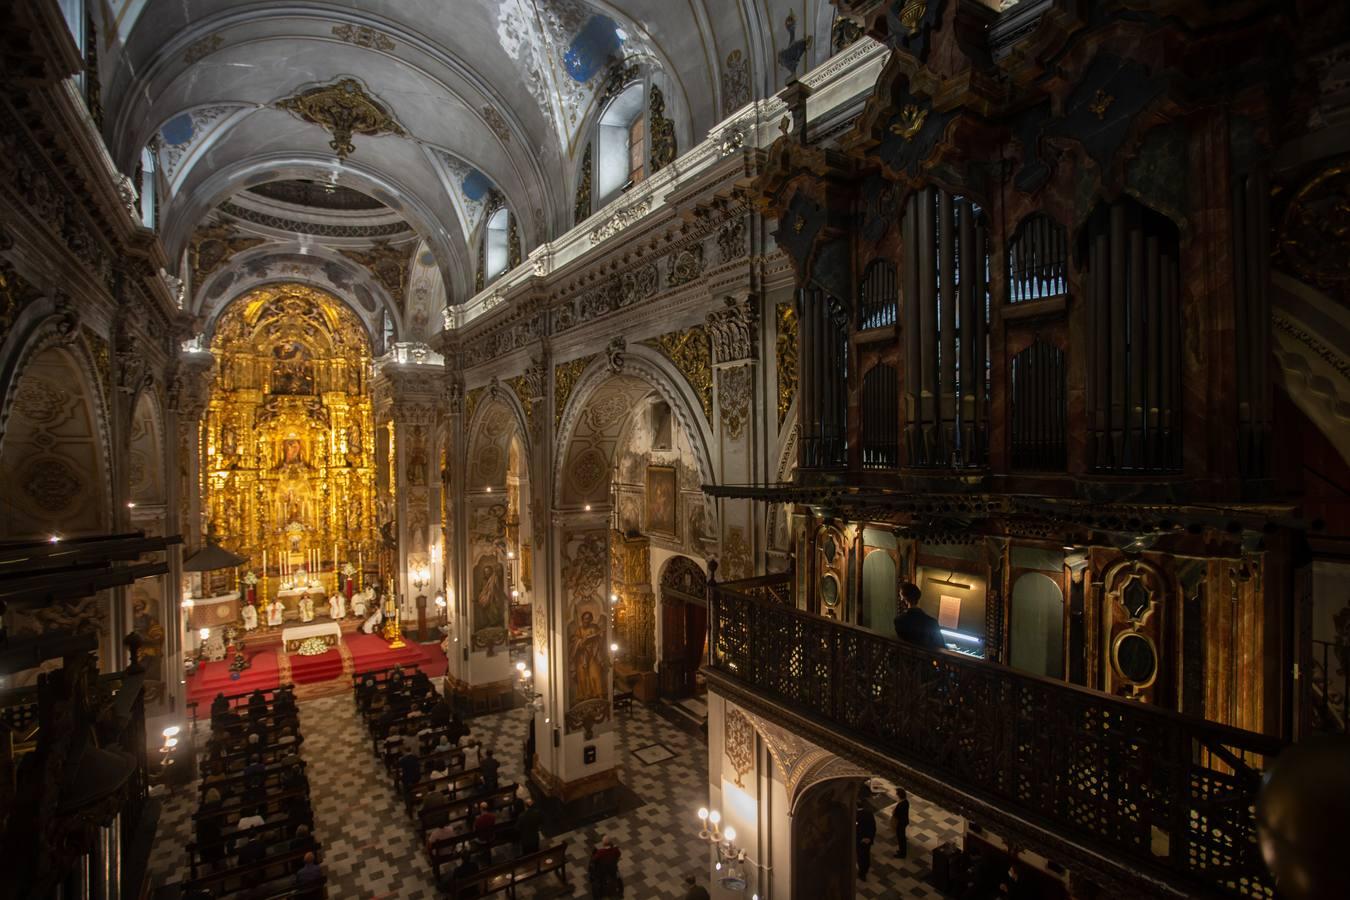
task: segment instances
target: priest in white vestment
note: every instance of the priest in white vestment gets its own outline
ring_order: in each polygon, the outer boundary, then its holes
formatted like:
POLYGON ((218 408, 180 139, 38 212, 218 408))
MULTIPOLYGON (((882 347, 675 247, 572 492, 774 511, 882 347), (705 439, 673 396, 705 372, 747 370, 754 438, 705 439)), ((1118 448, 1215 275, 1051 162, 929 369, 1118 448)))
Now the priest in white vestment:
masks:
POLYGON ((373 634, 380 626, 383 620, 383 610, 377 605, 374 610, 361 627, 361 631, 366 634, 373 634))
POLYGON ((353 594, 351 601, 352 614, 357 617, 363 619, 367 616, 369 594, 367 589, 353 594))
POLYGON ((279 598, 274 600, 267 608, 267 623, 269 627, 282 627, 284 620, 284 607, 279 598))
POLYGON ((259 623, 257 611, 253 604, 244 604, 242 611, 242 617, 245 630, 250 632, 256 629, 259 623))
POLYGON ((328 605, 330 617, 335 621, 344 618, 345 614, 345 604, 344 599, 341 593, 335 593, 329 597, 328 605))
POLYGON ((314 604, 309 594, 304 594, 299 602, 299 609, 301 621, 305 623, 312 622, 315 617, 314 604))

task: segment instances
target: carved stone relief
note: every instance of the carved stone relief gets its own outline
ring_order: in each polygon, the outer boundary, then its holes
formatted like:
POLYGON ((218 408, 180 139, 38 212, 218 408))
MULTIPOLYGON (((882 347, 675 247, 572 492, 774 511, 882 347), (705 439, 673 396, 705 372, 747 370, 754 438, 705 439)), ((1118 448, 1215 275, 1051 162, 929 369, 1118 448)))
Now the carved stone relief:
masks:
POLYGON ((744 365, 720 370, 719 379, 720 418, 726 436, 732 440, 739 440, 743 434, 750 415, 750 403, 752 388, 751 369, 749 365, 744 365))
POLYGON ((724 722, 724 736, 725 754, 735 773, 734 783, 739 787, 744 788, 743 777, 753 770, 754 762, 755 732, 751 722, 739 708, 729 707, 724 722))

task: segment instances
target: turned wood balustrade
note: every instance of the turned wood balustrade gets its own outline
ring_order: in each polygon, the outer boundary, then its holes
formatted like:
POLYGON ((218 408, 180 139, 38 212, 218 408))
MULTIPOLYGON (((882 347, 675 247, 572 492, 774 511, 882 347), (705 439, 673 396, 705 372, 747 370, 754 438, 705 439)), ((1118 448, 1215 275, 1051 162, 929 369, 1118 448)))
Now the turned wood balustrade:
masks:
POLYGON ((1055 834, 1058 840, 1136 865, 1144 878, 1157 877, 1198 895, 1274 897, 1273 887, 1258 850, 1253 806, 1262 771, 1283 746, 1279 740, 1113 697, 950 652, 931 652, 791 607, 788 575, 714 585, 710 588, 710 668, 764 697, 965 793, 1055 834))

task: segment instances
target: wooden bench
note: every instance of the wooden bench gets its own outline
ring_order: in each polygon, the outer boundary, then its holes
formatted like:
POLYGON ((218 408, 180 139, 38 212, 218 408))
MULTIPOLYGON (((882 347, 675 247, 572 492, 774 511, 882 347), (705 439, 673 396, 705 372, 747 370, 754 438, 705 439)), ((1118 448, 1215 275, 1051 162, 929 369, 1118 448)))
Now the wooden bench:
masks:
MULTIPOLYGON (((221 792, 222 798, 234 795, 239 788, 248 786, 250 776, 240 773, 220 777, 210 774, 204 777, 199 786, 199 800, 208 790, 215 789, 221 792)), ((297 771, 304 777, 308 765, 305 761, 296 756, 264 765, 265 771, 262 776, 264 786, 282 782, 289 773, 297 771)))
POLYGON ((560 882, 565 888, 568 884, 565 871, 567 841, 554 846, 519 858, 513 861, 487 867, 467 878, 449 880, 446 887, 452 898, 485 897, 501 893, 514 900, 517 886, 549 873, 557 873, 560 882))
POLYGON ((276 793, 257 803, 247 802, 238 799, 224 803, 219 807, 202 813, 200 809, 192 815, 194 823, 198 824, 209 818, 222 818, 222 826, 237 821, 243 814, 245 810, 263 809, 264 819, 270 814, 275 815, 283 809, 283 802, 302 797, 307 803, 309 798, 309 788, 303 787, 276 793))
MULTIPOLYGON (((483 777, 481 769, 476 767, 452 774, 436 780, 435 788, 447 795, 451 802, 468 798, 482 791, 483 777)), ((416 810, 408 803, 405 795, 405 807, 410 816, 416 815, 416 810)))
POLYGON ((511 805, 518 786, 514 782, 488 794, 482 794, 453 801, 441 808, 423 811, 419 810, 417 814, 419 840, 425 843, 427 834, 435 828, 461 821, 467 828, 471 827, 473 819, 477 816, 479 803, 488 802, 489 809, 500 818, 509 818, 511 805))
MULTIPOLYGON (((187 844, 189 855, 190 879, 198 879, 197 868, 213 856, 209 851, 220 850, 220 857, 237 853, 239 848, 256 838, 262 838, 266 840, 269 847, 295 839, 295 831, 301 824, 309 828, 309 823, 304 821, 279 820, 226 835, 216 842, 206 843, 198 841, 192 841, 187 844)), ((300 852, 319 849, 312 833, 306 840, 306 845, 295 849, 300 852)))
POLYGON ((630 690, 614 693, 612 702, 614 710, 617 711, 621 709, 631 713, 631 707, 634 696, 634 692, 630 690))
POLYGON ((441 868, 447 867, 452 871, 465 851, 478 852, 513 843, 517 835, 515 821, 508 819, 497 821, 488 840, 482 841, 472 827, 472 822, 464 823, 457 822, 441 827, 450 829, 450 833, 433 840, 429 839, 424 843, 432 868, 434 876, 438 883, 450 877, 449 873, 442 874, 441 868))
MULTIPOLYGON (((298 850, 265 859, 260 862, 225 869, 198 877, 185 883, 183 896, 194 896, 194 892, 209 892, 211 897, 224 898, 236 892, 284 878, 291 878, 302 867, 305 853, 315 852, 317 861, 321 862, 321 850, 308 851, 298 850)), ((294 889, 294 884, 276 886, 279 893, 294 889)))

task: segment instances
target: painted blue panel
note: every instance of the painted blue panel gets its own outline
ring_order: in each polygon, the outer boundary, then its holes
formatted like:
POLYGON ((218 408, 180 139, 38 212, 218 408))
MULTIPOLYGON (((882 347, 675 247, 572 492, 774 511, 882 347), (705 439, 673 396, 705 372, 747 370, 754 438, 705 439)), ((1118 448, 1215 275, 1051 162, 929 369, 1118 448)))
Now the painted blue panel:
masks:
POLYGON ((563 57, 565 67, 571 77, 578 82, 584 83, 590 81, 609 61, 611 57, 617 55, 623 42, 612 19, 602 15, 596 15, 591 17, 573 39, 563 57))
POLYGON ((163 127, 161 133, 165 143, 172 146, 178 146, 188 143, 193 138, 193 127, 190 113, 181 113, 168 121, 163 127))
POLYGON ((462 188, 465 196, 472 201, 481 201, 493 187, 491 180, 479 170, 473 169, 465 176, 462 183, 462 188))

